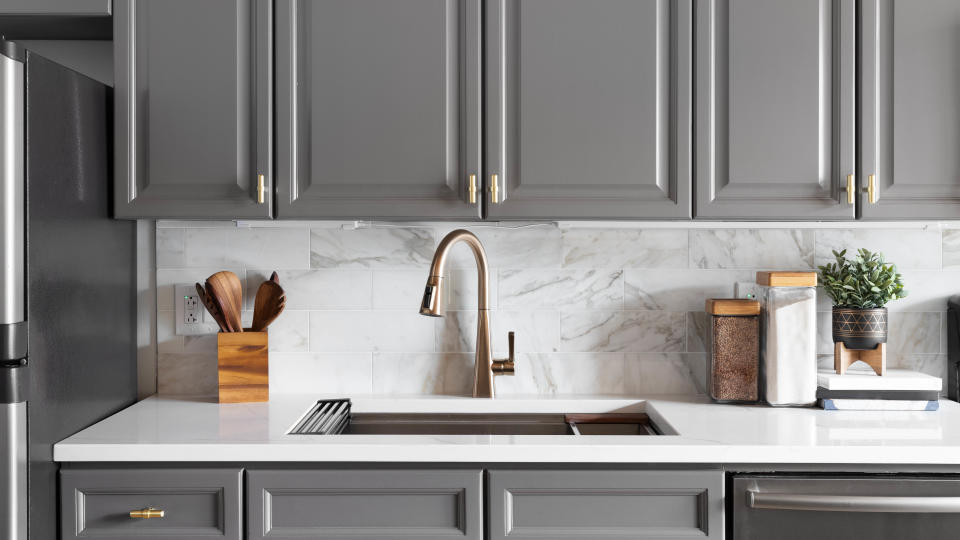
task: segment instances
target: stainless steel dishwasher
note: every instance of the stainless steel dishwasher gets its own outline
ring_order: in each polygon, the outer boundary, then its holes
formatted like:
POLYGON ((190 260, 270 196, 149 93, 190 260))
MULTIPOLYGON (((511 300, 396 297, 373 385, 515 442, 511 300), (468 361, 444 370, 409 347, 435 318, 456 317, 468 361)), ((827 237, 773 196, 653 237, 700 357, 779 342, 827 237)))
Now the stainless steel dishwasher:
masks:
POLYGON ((853 540, 860 539, 883 540, 932 540, 960 538, 960 475, 898 475, 820 476, 744 475, 734 475, 732 508, 733 538, 737 540, 800 540, 853 540))

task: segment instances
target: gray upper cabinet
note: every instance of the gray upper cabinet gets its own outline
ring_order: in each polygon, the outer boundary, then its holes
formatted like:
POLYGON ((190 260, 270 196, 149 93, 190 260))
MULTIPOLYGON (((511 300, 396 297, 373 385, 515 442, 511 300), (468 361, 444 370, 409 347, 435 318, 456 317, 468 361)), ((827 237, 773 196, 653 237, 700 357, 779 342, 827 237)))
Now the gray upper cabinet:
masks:
POLYGON ((488 217, 495 219, 602 219, 689 218, 691 210, 691 122, 692 0, 489 0, 486 10, 486 143, 484 189, 488 217))
POLYGON ((855 205, 847 202, 847 175, 855 175, 855 0, 696 0, 696 165, 696 218, 793 220, 854 219, 855 205))
POLYGON ((115 214, 119 217, 150 218, 267 218, 271 216, 272 148, 272 1, 262 0, 114 0, 116 159, 115 214))
POLYGON ((278 217, 284 218, 355 219, 480 219, 479 192, 470 203, 470 175, 480 182, 480 0, 277 0, 278 217))
POLYGON ((867 0, 862 3, 861 63, 861 154, 860 179, 862 217, 867 219, 960 219, 960 63, 960 3, 955 0, 926 0, 919 2, 884 0, 867 0), (871 203, 867 192, 872 175, 875 179, 875 203, 871 203))

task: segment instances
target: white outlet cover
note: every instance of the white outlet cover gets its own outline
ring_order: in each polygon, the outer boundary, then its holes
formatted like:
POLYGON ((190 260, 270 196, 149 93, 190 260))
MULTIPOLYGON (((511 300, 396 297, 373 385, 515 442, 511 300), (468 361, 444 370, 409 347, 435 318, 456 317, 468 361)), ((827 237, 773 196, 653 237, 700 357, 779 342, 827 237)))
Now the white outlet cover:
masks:
POLYGON ((175 335, 188 336, 213 334, 218 332, 219 328, 200 301, 194 284, 177 284, 175 288, 175 335), (187 323, 187 317, 191 312, 194 314, 197 322, 193 323, 187 323), (197 306, 191 310, 188 306, 188 302, 192 303, 195 298, 197 306))

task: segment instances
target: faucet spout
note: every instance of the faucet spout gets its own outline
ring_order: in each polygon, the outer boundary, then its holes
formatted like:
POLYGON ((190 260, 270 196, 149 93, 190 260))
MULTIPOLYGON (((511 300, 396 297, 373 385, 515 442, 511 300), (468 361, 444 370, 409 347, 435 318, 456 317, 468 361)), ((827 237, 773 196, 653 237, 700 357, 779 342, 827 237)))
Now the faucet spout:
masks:
POLYGON ((478 299, 476 357, 473 397, 494 398, 493 376, 497 374, 512 375, 514 371, 513 332, 510 333, 510 358, 506 360, 494 360, 491 351, 489 312, 488 305, 488 265, 485 251, 479 239, 472 233, 466 230, 458 229, 445 236, 441 241, 434 255, 420 307, 420 314, 430 316, 441 317, 444 313, 443 291, 446 262, 450 249, 459 242, 464 242, 470 247, 476 261, 478 277, 478 299))

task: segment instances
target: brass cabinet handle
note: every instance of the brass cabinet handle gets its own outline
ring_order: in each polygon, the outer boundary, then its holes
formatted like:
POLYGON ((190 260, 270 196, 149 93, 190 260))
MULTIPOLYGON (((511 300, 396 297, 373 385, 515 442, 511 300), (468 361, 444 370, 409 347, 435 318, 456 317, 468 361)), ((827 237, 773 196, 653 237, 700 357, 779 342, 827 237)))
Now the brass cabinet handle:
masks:
POLYGON ((855 178, 853 174, 848 174, 847 177, 846 191, 847 197, 847 203, 851 205, 855 204, 855 178))
POLYGON ((877 192, 876 175, 872 174, 868 176, 868 187, 867 185, 868 200, 870 204, 874 204, 878 201, 877 192))
POLYGON ((261 174, 258 175, 257 196, 257 200, 258 204, 265 204, 265 175, 261 174))
POLYGON ((151 507, 142 509, 130 511, 129 514, 130 518, 143 519, 163 518, 165 515, 165 510, 158 509, 151 507))
POLYGON ((500 202, 499 197, 498 174, 491 174, 490 197, 491 203, 497 204, 500 202))
POLYGON ((470 174, 469 177, 468 191, 469 197, 469 204, 473 205, 477 204, 477 174, 470 174))

